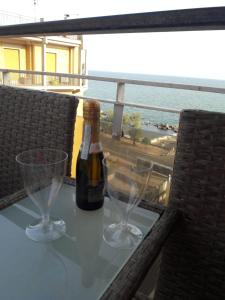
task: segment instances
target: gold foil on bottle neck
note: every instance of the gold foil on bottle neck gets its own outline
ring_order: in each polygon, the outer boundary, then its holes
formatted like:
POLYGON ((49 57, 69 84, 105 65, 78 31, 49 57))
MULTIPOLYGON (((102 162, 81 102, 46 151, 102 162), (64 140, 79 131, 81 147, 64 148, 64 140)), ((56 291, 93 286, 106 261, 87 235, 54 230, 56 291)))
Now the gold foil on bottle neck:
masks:
POLYGON ((85 101, 83 105, 83 115, 84 119, 94 120, 98 120, 100 117, 100 105, 98 101, 90 100, 92 101, 85 101))

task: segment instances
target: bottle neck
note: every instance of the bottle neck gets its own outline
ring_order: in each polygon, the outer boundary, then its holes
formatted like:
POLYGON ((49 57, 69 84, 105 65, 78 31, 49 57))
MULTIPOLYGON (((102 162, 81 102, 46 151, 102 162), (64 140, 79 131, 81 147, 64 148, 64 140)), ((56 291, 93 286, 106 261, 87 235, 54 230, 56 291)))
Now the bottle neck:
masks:
POLYGON ((83 139, 83 144, 85 140, 87 140, 87 135, 90 135, 90 137, 88 137, 90 139, 90 143, 92 144, 96 144, 100 142, 99 136, 100 134, 100 123, 99 119, 84 119, 83 139))
POLYGON ((99 119, 96 120, 84 119, 83 138, 82 144, 81 147, 81 159, 87 160, 88 158, 88 154, 102 152, 102 146, 99 140, 100 124, 99 119))

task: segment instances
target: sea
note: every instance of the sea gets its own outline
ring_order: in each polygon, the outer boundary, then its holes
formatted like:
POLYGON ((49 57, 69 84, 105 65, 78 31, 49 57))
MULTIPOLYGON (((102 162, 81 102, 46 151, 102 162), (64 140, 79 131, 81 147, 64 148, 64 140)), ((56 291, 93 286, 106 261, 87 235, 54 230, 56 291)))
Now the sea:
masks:
MULTIPOLYGON (((211 93, 208 92, 192 91, 155 87, 151 87, 125 84, 125 102, 140 103, 140 104, 179 109, 198 109, 221 112, 225 112, 225 94, 211 93)), ((111 72, 90 70, 87 75, 92 75, 104 77, 111 77, 140 80, 163 82, 172 83, 177 83, 208 86, 213 87, 225 87, 225 81, 223 80, 206 79, 200 78, 181 77, 154 75, 111 72)), ((143 109, 131 108, 125 106, 124 112, 130 113, 135 112, 140 112, 143 127, 148 126, 145 124, 150 124, 154 125, 159 124, 167 124, 175 126, 179 123, 179 115, 177 114, 143 109)), ((96 98, 102 98, 116 100, 116 83, 89 80, 88 84, 88 88, 84 95, 96 98)), ((101 110, 104 111, 112 110, 113 106, 110 104, 101 104, 101 110)))

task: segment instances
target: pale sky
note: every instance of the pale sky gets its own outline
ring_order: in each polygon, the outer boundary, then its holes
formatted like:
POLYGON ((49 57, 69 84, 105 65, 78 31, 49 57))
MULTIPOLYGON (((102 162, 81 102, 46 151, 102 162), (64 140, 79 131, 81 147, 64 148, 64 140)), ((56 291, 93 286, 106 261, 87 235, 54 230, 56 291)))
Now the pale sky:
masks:
MULTIPOLYGON (((88 69, 93 70, 100 70, 120 72, 141 73, 164 75, 225 79, 225 31, 205 31, 201 32, 182 32, 127 34, 101 35, 88 35, 84 37, 86 47, 88 54, 88 69)), ((1 0, 1 11, 11 12, 39 18, 43 16, 46 20, 63 19, 65 14, 70 14, 70 18, 77 18, 91 16, 138 12, 191 8, 198 7, 225 6, 225 0, 115 0, 82 0, 78 1, 70 0, 57 1, 49 0, 36 0, 36 6, 34 6, 34 0, 21 0, 17 1, 9 0, 1 0)))

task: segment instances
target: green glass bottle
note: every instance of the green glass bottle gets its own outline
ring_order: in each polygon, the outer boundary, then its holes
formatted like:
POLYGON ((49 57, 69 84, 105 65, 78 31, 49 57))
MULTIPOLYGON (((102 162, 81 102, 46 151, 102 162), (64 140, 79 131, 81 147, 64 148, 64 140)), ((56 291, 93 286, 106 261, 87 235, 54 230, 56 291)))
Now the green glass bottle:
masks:
POLYGON ((100 104, 96 101, 86 101, 83 106, 83 115, 84 119, 83 132, 83 139, 81 147, 79 153, 77 161, 76 174, 76 202, 78 207, 84 210, 95 210, 101 208, 104 202, 104 198, 103 194, 104 184, 103 167, 102 163, 103 157, 103 152, 101 143, 99 139, 100 127, 100 104))

